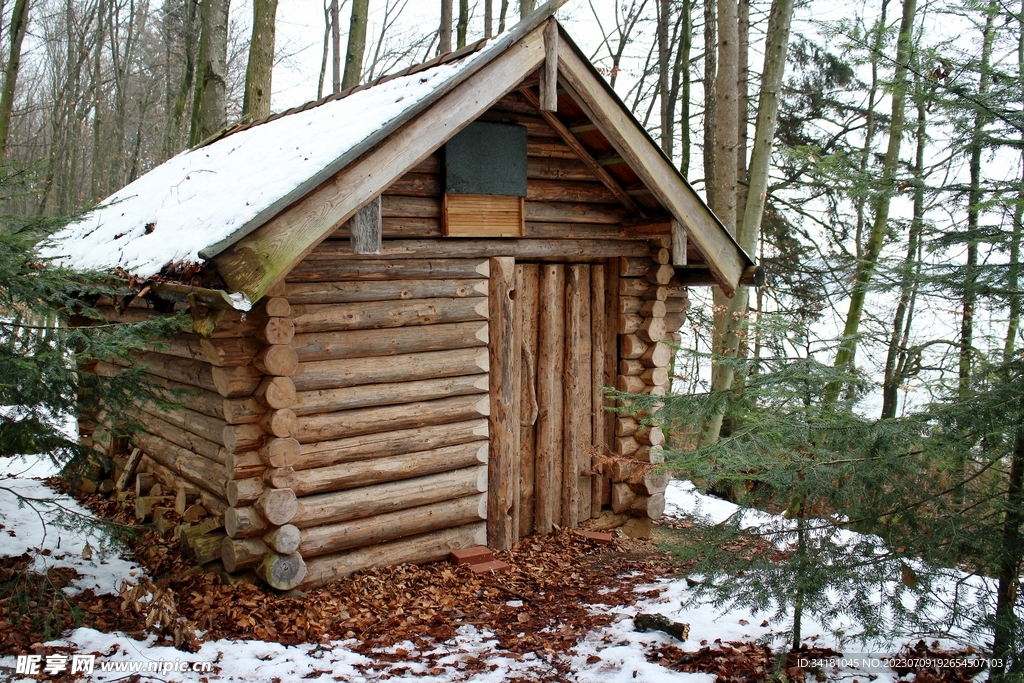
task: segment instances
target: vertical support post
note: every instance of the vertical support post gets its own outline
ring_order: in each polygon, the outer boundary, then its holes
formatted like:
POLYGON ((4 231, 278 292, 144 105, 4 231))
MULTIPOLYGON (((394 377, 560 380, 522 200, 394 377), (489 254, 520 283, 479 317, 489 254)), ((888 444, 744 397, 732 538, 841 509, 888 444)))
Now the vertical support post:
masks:
POLYGON ((541 70, 540 91, 540 111, 557 112, 558 86, 557 82, 558 64, 558 23, 553 19, 549 19, 544 31, 545 60, 541 70))
POLYGON ((584 461, 591 442, 591 418, 586 406, 590 403, 589 386, 590 370, 589 354, 590 334, 589 325, 585 325, 589 318, 589 268, 584 265, 569 265, 566 271, 566 295, 565 318, 566 339, 565 350, 565 398, 562 500, 563 525, 572 528, 576 528, 581 520, 582 501, 586 501, 587 519, 589 514, 590 481, 581 475, 585 468, 584 461), (582 493, 581 486, 586 486, 586 496, 582 493))
POLYGON ((537 427, 535 483, 535 533, 548 534, 556 523, 560 524, 562 431, 563 427, 563 388, 565 339, 564 334, 564 312, 565 278, 563 265, 542 264, 539 275, 539 338, 537 360, 538 421, 537 427))
POLYGON ((687 265, 687 236, 685 228, 680 221, 673 218, 671 222, 671 242, 672 246, 671 253, 671 262, 673 266, 683 266, 687 265))
POLYGON ((381 198, 377 196, 355 214, 350 221, 350 237, 352 254, 380 254, 382 247, 382 231, 381 198))
POLYGON ((511 514, 514 498, 514 487, 518 482, 513 479, 513 462, 518 457, 519 417, 514 411, 516 389, 521 381, 519 373, 519 345, 515 335, 514 295, 515 289, 515 259, 510 257, 490 258, 489 301, 490 331, 490 366, 489 383, 491 410, 490 419, 490 458, 488 474, 488 546, 500 550, 509 549, 514 542, 513 521, 511 514))
MULTIPOLYGON (((592 440, 595 452, 606 456, 608 452, 605 430, 604 393, 601 387, 606 386, 604 381, 605 361, 605 331, 607 326, 606 277, 606 265, 596 264, 591 267, 591 376, 591 393, 592 440)), ((590 517, 595 518, 601 515, 603 492, 603 478, 599 473, 591 476, 591 500, 590 517)), ((591 462, 591 469, 596 469, 591 462)))

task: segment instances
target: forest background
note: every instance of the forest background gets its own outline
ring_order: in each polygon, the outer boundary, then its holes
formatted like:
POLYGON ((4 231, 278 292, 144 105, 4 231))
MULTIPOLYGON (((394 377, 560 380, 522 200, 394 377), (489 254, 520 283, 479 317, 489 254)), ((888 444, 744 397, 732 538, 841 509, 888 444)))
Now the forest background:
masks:
MULTIPOLYGON (((1024 552, 1024 359, 1022 355, 1020 257, 1024 211, 1024 8, 1002 0, 870 0, 852 3, 731 0, 571 0, 558 15, 636 116, 768 274, 767 285, 726 300, 718 291, 695 303, 681 335, 674 396, 636 401, 675 435, 673 465, 704 484, 757 505, 782 507, 795 525, 777 531, 790 547, 786 581, 762 566, 773 599, 794 612, 794 641, 799 643, 799 614, 849 573, 880 580, 862 569, 868 561, 908 591, 928 585, 923 566, 960 567, 991 580, 991 589, 961 615, 992 636, 991 650, 1008 660, 1008 671, 1023 675, 1020 574, 1024 552), (836 530, 849 527, 881 535, 890 550, 871 562, 834 542, 836 530), (830 579, 814 572, 828 559, 830 579)), ((255 119, 399 69, 511 26, 536 3, 504 0, 284 0, 0 0, 3 82, 0 94, 0 200, 7 225, 79 213, 178 152, 241 119, 255 119)), ((706 552, 708 573, 729 567, 730 559, 706 552)), ((884 627, 864 616, 866 631, 884 627)))

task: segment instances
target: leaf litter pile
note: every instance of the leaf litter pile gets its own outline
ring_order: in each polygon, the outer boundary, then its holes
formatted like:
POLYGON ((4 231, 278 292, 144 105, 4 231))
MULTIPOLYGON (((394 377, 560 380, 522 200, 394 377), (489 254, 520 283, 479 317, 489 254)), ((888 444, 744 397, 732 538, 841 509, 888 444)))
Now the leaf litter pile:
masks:
MULTIPOLYGON (((0 558, 0 578, 8 595, 0 600, 0 655, 42 651, 41 642, 75 626, 85 625, 107 632, 116 630, 138 639, 155 632, 161 642, 194 653, 203 642, 222 639, 257 640, 293 645, 344 639, 352 650, 367 657, 369 663, 357 665, 384 678, 407 674, 442 675, 452 666, 439 661, 449 654, 440 645, 456 637, 459 628, 470 624, 489 636, 502 656, 513 659, 538 658, 550 664, 550 673, 531 675, 530 681, 563 681, 575 678, 562 654, 570 651, 589 633, 603 629, 619 617, 611 610, 657 598, 661 591, 649 585, 681 570, 650 541, 622 538, 609 545, 597 545, 569 529, 525 539, 512 550, 494 555, 511 566, 500 574, 478 574, 446 562, 371 569, 306 593, 282 594, 254 581, 233 579, 213 566, 198 568, 186 559, 173 532, 159 534, 147 524, 121 536, 150 575, 126 580, 118 597, 83 591, 70 600, 61 590, 75 578, 73 569, 52 570, 48 576, 31 574, 29 556, 0 558), (425 667, 414 669, 402 665, 414 660, 425 667)), ((691 652, 658 641, 646 646, 646 658, 673 671, 713 673, 718 681, 755 682, 767 679, 776 666, 776 652, 763 644, 715 641, 691 652)), ((105 519, 133 526, 134 500, 119 501, 95 494, 84 497, 81 502, 105 519)), ((905 672, 920 681, 968 681, 967 672, 905 672)), ((473 655, 458 662, 459 673, 468 674, 495 669, 498 665, 473 655)), ((784 679, 792 681, 824 680, 823 671, 801 669, 787 661, 784 679)), ((838 655, 835 651, 814 648, 810 656, 838 655)), ((68 491, 62 479, 47 481, 56 490, 68 491)), ((626 645, 608 634, 603 641, 608 645, 626 645)), ((600 662, 600 655, 590 655, 588 663, 600 662)))

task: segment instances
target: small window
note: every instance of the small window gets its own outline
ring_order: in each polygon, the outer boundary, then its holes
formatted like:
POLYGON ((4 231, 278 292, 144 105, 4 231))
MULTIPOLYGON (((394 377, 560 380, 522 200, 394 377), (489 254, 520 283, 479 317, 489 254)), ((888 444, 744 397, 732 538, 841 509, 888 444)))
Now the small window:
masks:
POLYGON ((468 126, 445 145, 445 192, 442 215, 445 235, 467 237, 515 237, 524 235, 524 202, 527 186, 526 170, 527 162, 527 129, 522 126, 491 122, 476 121, 468 126))

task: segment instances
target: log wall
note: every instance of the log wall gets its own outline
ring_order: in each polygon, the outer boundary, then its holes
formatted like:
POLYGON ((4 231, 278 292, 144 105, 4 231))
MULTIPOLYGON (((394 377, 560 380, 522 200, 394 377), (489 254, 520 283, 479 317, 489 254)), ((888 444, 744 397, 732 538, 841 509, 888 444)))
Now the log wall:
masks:
MULTIPOLYGON (((493 540, 505 548, 527 533, 547 533, 555 524, 573 526, 612 510, 630 533, 642 535, 663 508, 666 481, 647 470, 662 461, 662 431, 600 409, 609 404, 600 387, 614 386, 624 391, 663 394, 668 390, 673 354, 665 343, 683 323, 688 302, 668 263, 669 236, 650 225, 633 229, 620 202, 528 101, 513 93, 494 106, 488 118, 524 124, 529 130, 525 237, 517 240, 441 239, 442 181, 440 155, 429 156, 381 195, 383 244, 380 255, 353 255, 347 225, 340 225, 247 315, 229 312, 198 334, 186 333, 139 356, 160 395, 183 403, 177 410, 141 405, 148 429, 136 441, 145 454, 144 465, 168 488, 193 487, 224 529, 219 556, 228 572, 253 570, 275 588, 310 587, 375 564, 442 559, 451 549, 493 540), (514 326, 495 341, 495 287, 503 288, 514 313, 514 326), (498 425, 507 469, 488 468, 498 425), (500 357, 516 390, 506 393, 494 370, 500 357), (512 268, 500 284, 494 278, 495 264, 512 268), (589 444, 569 435, 590 434, 589 444), (613 456, 591 462, 592 453, 613 456)), ((102 426, 88 430, 99 449, 111 442, 102 426)), ((138 304, 119 317, 153 315, 138 304)))

